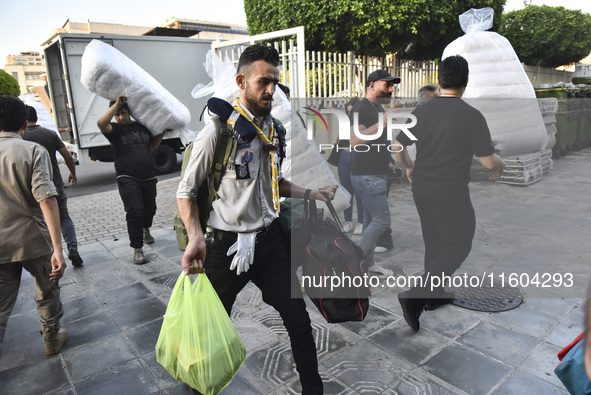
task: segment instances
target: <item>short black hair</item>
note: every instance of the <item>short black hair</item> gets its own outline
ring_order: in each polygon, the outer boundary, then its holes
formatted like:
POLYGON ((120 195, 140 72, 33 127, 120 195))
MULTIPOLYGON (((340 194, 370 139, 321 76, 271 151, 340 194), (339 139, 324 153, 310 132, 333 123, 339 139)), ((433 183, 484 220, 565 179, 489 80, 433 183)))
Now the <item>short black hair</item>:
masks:
POLYGON ((28 112, 27 121, 32 123, 36 123, 38 120, 38 118, 36 110, 34 107, 27 105, 26 106, 28 112))
POLYGON ((433 85, 425 85, 418 90, 418 97, 424 97, 437 91, 437 87, 433 85))
POLYGON ((28 112, 24 103, 16 97, 4 95, 0 95, 0 130, 7 132, 16 132, 20 131, 27 119, 28 112))
POLYGON ((439 85, 444 89, 463 88, 467 86, 469 72, 468 63, 463 57, 459 55, 451 56, 445 59, 439 64, 438 71, 438 75, 439 85))
MULTIPOLYGON (((125 103, 118 108, 120 109, 126 109, 130 114, 131 112, 130 110, 127 103, 125 103)), ((109 103, 109 108, 113 106, 116 102, 116 100, 111 100, 109 103)))
POLYGON ((240 56, 237 68, 237 74, 243 74, 243 68, 249 65, 258 60, 263 60, 271 64, 276 67, 279 65, 279 55, 276 49, 272 47, 264 45, 259 44, 255 44, 248 47, 244 50, 240 56))

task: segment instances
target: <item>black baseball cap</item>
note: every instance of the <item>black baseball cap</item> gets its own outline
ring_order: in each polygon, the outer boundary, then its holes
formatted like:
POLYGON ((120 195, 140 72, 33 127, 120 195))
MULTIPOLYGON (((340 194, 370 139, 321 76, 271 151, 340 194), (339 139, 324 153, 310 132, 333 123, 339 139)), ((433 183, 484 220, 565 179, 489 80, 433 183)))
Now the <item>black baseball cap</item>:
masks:
POLYGON ((397 84, 401 82, 401 80, 399 77, 395 77, 391 75, 386 70, 380 69, 371 73, 368 77, 367 82, 367 86, 368 86, 373 82, 380 81, 378 80, 389 81, 393 81, 394 84, 397 84))

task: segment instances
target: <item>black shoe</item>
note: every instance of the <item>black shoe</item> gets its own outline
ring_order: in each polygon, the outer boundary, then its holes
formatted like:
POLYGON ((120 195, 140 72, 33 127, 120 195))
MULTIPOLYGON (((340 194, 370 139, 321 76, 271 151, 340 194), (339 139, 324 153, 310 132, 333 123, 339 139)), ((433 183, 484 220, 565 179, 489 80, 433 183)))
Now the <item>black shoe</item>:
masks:
POLYGON ((403 293, 398 295, 398 299, 402 309, 405 320, 414 332, 418 332, 420 328, 419 318, 423 310, 422 304, 421 300, 407 297, 409 291, 403 293))
POLYGON ((68 257, 72 262, 73 266, 77 267, 82 266, 83 262, 83 261, 78 252, 77 251, 73 251, 69 253, 68 257))
POLYGON ((442 297, 434 298, 430 299, 425 303, 424 310, 429 311, 435 310, 436 309, 442 306, 450 303, 454 300, 455 296, 456 295, 450 292, 445 292, 440 296, 442 297))

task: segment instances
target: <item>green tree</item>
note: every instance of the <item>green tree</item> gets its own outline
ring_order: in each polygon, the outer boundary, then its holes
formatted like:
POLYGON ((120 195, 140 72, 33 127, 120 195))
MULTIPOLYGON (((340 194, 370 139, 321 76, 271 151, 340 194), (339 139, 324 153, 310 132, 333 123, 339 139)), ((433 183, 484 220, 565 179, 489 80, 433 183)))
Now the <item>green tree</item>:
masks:
POLYGON ((538 65, 548 67, 556 67, 579 61, 591 53, 591 15, 583 13, 579 10, 572 10, 561 7, 539 6, 530 5, 520 10, 512 11, 503 15, 499 33, 506 37, 511 43, 521 61, 529 65, 538 65))
POLYGON ((3 70, 0 70, 0 95, 8 95, 18 97, 20 93, 20 89, 19 85, 17 81, 14 77, 7 73, 3 70))
POLYGON ((304 25, 305 29, 307 50, 341 52, 352 50, 359 54, 372 55, 380 55, 396 52, 403 56, 415 59, 438 59, 447 44, 463 34, 459 25, 458 16, 470 8, 492 7, 495 11, 495 27, 500 23, 505 0, 307 0, 245 0, 244 5, 250 34, 257 34, 304 25))

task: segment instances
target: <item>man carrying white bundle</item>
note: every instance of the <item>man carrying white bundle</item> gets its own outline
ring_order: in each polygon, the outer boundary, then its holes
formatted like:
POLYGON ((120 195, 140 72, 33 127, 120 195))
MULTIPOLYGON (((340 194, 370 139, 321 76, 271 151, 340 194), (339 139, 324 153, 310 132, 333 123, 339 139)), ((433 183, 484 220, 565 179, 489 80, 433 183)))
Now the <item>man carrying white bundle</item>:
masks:
POLYGON ((130 240, 130 245, 134 250, 134 264, 145 264, 147 260, 143 252, 143 243, 150 244, 155 241, 149 231, 156 211, 156 175, 152 163, 150 152, 159 146, 164 136, 164 132, 154 137, 146 127, 137 122, 131 120, 130 110, 127 104, 127 96, 119 96, 116 101, 111 101, 109 109, 98 119, 97 126, 112 145, 119 192, 125 208, 128 233, 130 240), (109 122, 115 116, 116 123, 109 122))

